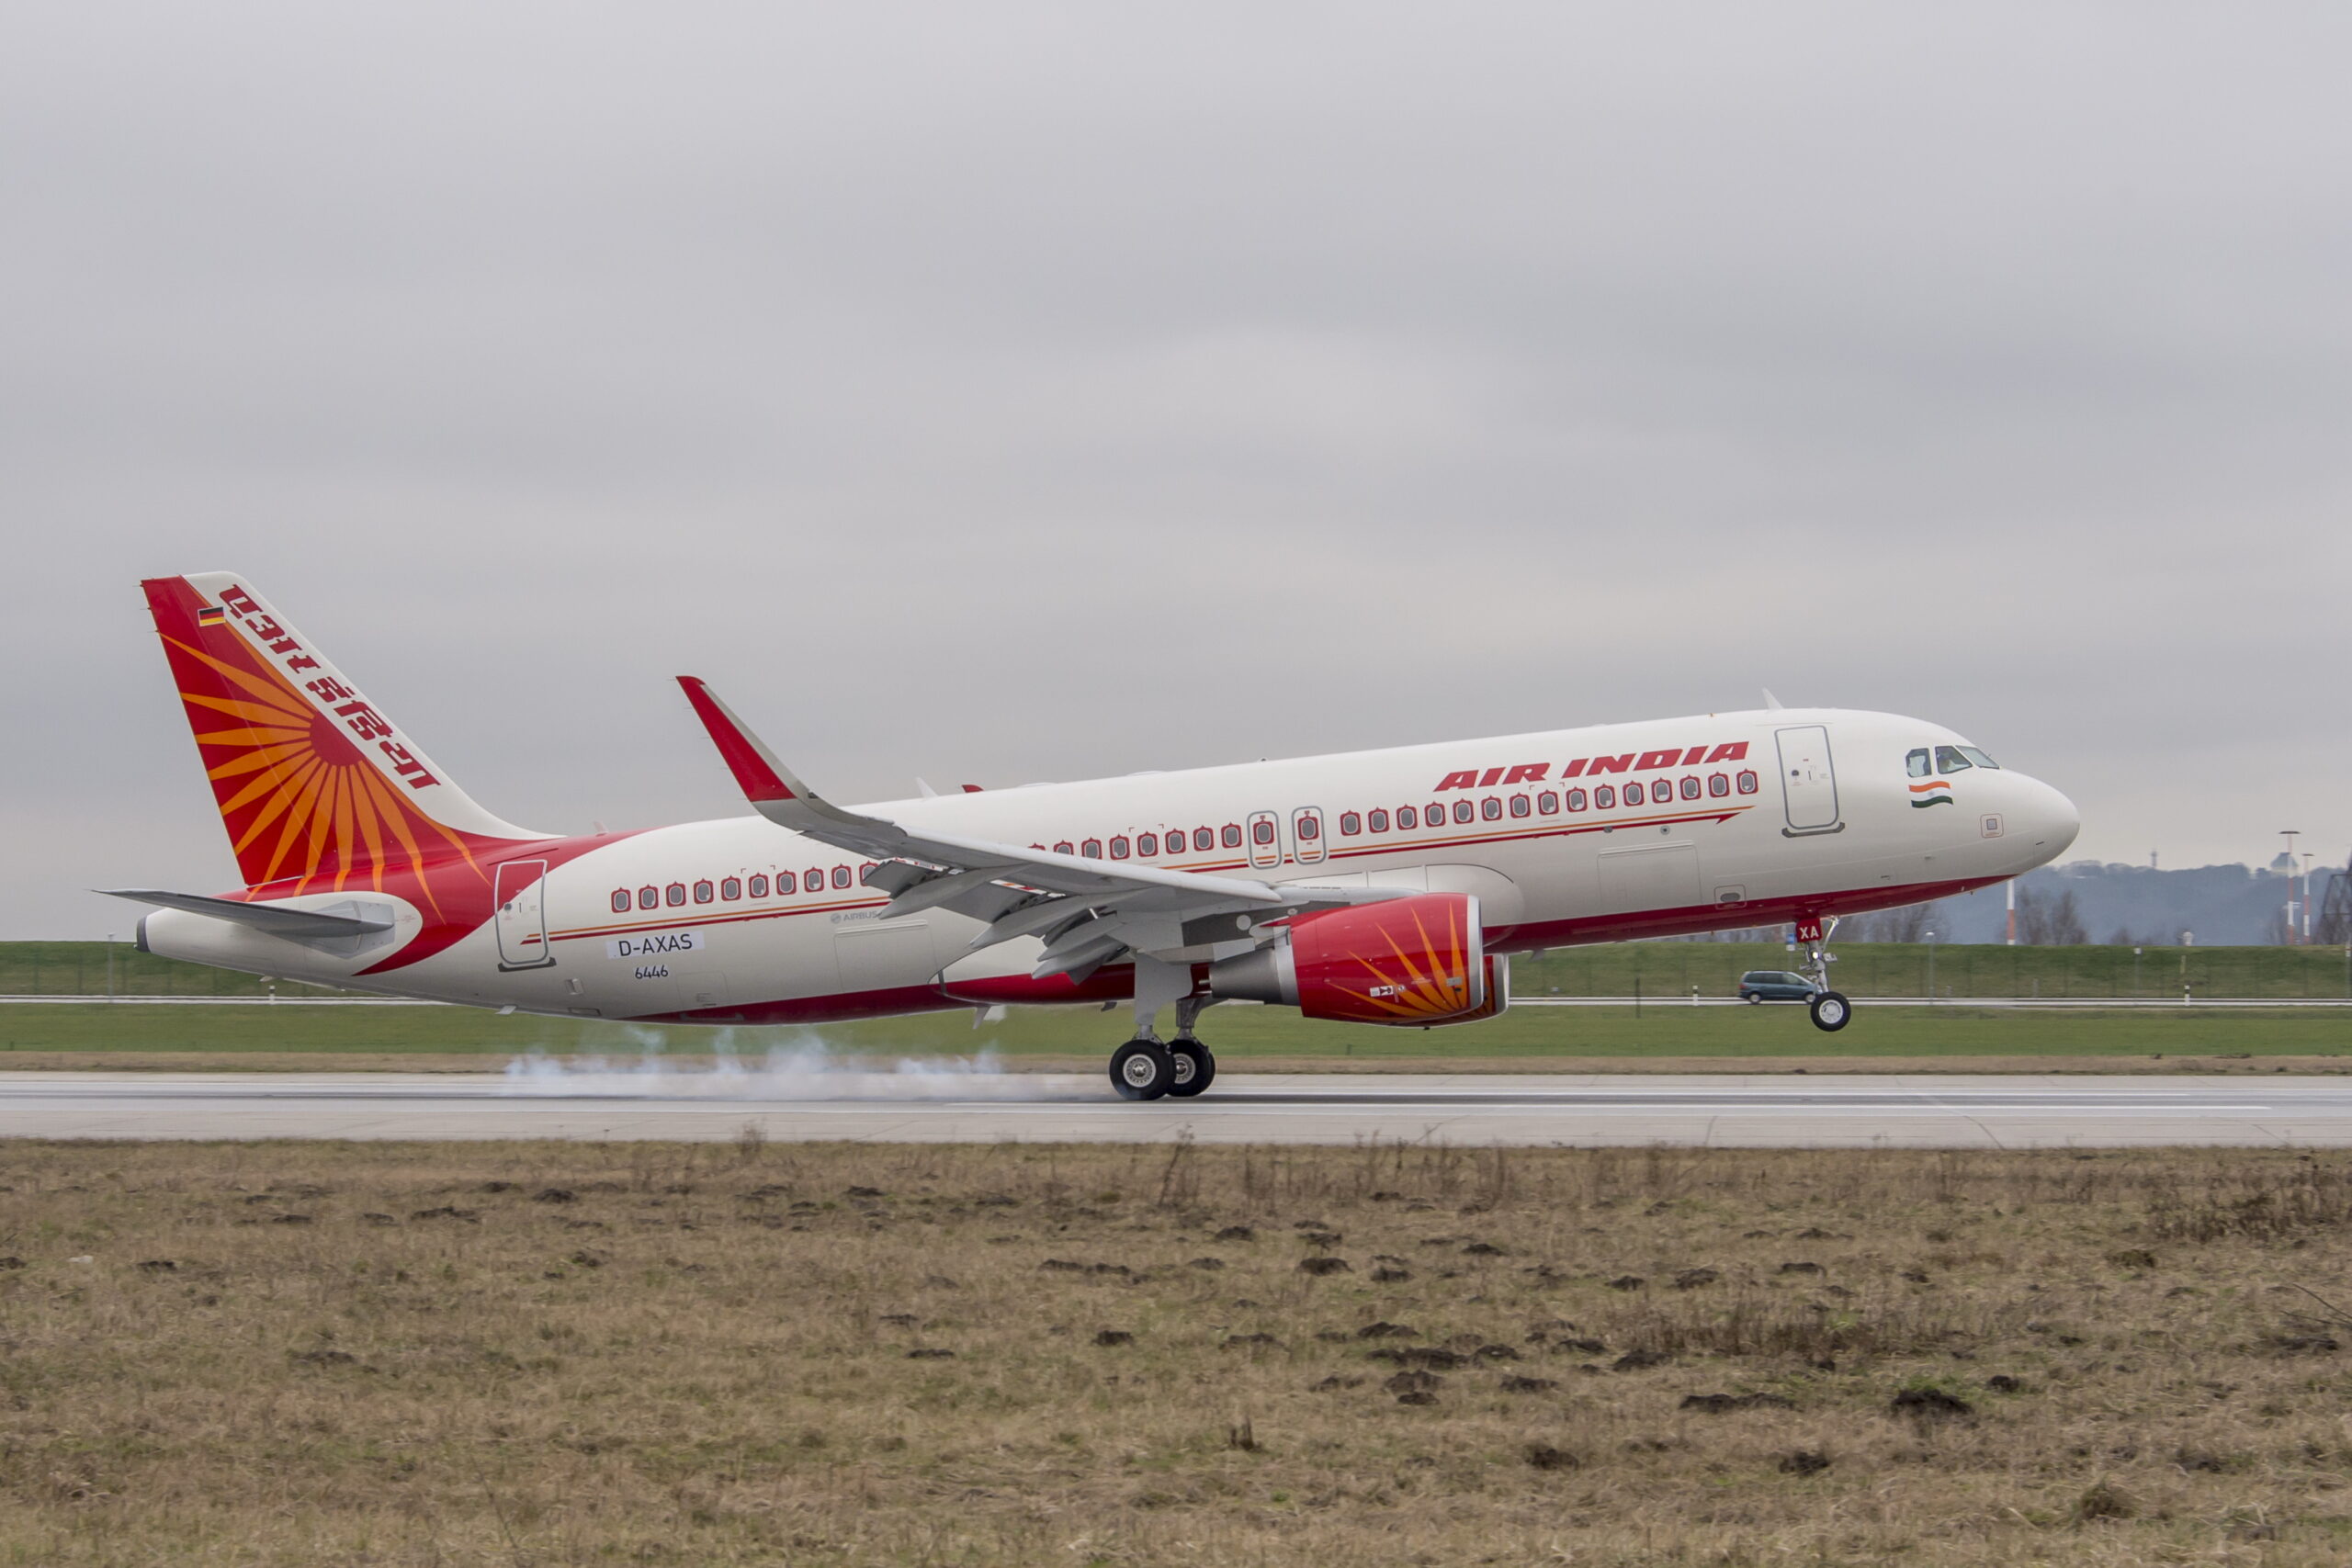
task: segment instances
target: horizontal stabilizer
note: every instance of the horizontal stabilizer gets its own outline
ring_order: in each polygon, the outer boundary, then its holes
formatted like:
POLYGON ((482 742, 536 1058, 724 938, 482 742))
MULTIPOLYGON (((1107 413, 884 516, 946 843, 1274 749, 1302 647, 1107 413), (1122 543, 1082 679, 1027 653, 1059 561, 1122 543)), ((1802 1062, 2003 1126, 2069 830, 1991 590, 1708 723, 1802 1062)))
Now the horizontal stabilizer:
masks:
POLYGON ((273 903, 251 903, 211 897, 144 889, 100 889, 106 895, 242 924, 269 935, 300 942, 314 942, 364 936, 392 930, 390 919, 368 919, 294 908, 273 903))

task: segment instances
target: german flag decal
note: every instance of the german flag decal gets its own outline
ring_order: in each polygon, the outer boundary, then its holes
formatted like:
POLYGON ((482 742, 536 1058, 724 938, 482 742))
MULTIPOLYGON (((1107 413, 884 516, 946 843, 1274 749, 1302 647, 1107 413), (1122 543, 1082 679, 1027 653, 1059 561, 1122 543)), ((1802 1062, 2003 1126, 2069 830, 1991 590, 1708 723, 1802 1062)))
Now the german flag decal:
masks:
POLYGON ((198 626, 206 626, 219 625, 225 621, 226 610, 219 605, 198 607, 196 616, 198 626))

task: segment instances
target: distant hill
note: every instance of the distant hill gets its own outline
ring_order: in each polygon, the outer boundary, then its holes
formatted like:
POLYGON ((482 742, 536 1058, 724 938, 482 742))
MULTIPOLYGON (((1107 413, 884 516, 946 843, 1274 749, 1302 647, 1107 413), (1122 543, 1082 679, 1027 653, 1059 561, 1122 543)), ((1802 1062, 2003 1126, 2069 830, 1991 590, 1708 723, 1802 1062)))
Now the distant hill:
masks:
MULTIPOLYGON (((2177 945, 2189 931, 2198 946, 2268 944, 2280 942, 2290 880, 2284 873, 2232 863, 2171 871, 2086 861, 2039 869, 2018 880, 2022 926, 2033 913, 2046 920, 2069 894, 2081 934, 2071 939, 2098 943, 2177 945)), ((2005 889, 1997 886, 1924 906, 1924 922, 1912 911, 1894 911, 1842 924, 1841 941, 1918 940, 1922 930, 1933 930, 1941 942, 2001 942, 2005 934, 2005 889)), ((2330 874, 2313 872, 2311 895, 2324 908, 2330 874)), ((2067 940, 2071 932, 2053 932, 2045 924, 2039 932, 2020 931, 2020 939, 2067 940)))

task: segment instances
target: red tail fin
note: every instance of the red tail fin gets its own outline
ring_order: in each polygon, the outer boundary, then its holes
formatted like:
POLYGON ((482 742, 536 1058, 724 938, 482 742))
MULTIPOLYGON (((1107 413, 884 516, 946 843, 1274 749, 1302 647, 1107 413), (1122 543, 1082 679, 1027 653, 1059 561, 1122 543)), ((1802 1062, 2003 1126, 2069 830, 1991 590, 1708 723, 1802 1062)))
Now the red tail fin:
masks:
POLYGON ((243 874, 248 886, 292 881, 300 891, 340 890, 350 885, 381 888, 387 873, 413 872, 430 886, 434 864, 467 865, 504 844, 541 838, 486 813, 234 573, 211 573, 141 583, 243 874))

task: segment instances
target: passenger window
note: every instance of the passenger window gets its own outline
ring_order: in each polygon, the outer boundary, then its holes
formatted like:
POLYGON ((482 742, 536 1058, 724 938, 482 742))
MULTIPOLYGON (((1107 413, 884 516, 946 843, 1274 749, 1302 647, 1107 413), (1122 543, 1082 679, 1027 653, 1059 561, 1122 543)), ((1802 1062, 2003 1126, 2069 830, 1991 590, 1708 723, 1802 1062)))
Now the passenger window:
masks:
POLYGON ((1227 824, 1221 830, 1223 846, 1229 849, 1241 847, 1242 840, 1242 829, 1238 824, 1227 824))
POLYGON ((1636 806, 1645 804, 1645 786, 1637 782, 1631 782, 1623 787, 1623 796, 1624 804, 1628 806, 1636 806))
POLYGON ((1071 841, 1064 840, 1054 844, 1052 852, 1064 855, 1071 855, 1074 852, 1074 847, 1071 841))
POLYGON ((769 878, 764 874, 755 874, 750 878, 749 888, 750 897, 762 899, 769 895, 769 878))
POLYGON ((1193 847, 1197 852, 1210 851, 1216 847, 1216 836, 1214 830, 1207 827, 1200 827, 1193 829, 1193 847))
POLYGON ((1155 857, 1159 852, 1158 836, 1154 833, 1146 832, 1138 835, 1136 840, 1136 853, 1142 857, 1155 857))
POLYGON ((1130 840, 1125 836, 1114 836, 1109 840, 1111 859, 1123 860, 1130 857, 1130 840))
POLYGON ((1360 814, 1351 811, 1343 812, 1340 819, 1340 828, 1343 836, 1357 836, 1362 832, 1363 823, 1360 814))
POLYGON ((1371 832, 1381 833, 1388 831, 1390 827, 1389 815, 1386 810, 1375 808, 1368 814, 1368 828, 1371 832))
POLYGON ((697 904, 706 904, 715 901, 716 890, 714 884, 707 879, 699 879, 694 884, 693 892, 694 901, 697 904))
POLYGON ((1712 796, 1719 797, 1728 795, 1730 792, 1730 782, 1727 775, 1718 773, 1709 775, 1707 783, 1707 792, 1712 796))
POLYGON ((611 897, 611 907, 613 911, 616 913, 628 912, 631 906, 631 896, 626 888, 614 891, 611 897))
POLYGON ((684 884, 680 882, 668 885, 664 891, 665 901, 669 906, 675 907, 683 906, 686 901, 687 891, 684 884))
POLYGON ((1529 796, 1522 795, 1511 796, 1510 802, 1510 814, 1515 818, 1526 818, 1532 814, 1532 806, 1529 796))
POLYGON ((1456 823, 1469 823, 1475 818, 1475 807, 1472 802, 1466 799, 1457 798, 1453 804, 1453 818, 1456 823))
POLYGON ((1261 845, 1271 845, 1275 841, 1276 832, 1274 825, 1271 820, 1261 819, 1252 823, 1250 831, 1252 842, 1261 845))
POLYGON ((1417 809, 1408 806, 1398 808, 1396 815, 1396 827, 1403 831, 1416 829, 1419 825, 1417 809))
POLYGON ((738 901, 743 897, 743 885, 741 878, 730 877, 722 879, 720 886, 720 897, 726 901, 738 901))
POLYGON ((1911 750, 1906 755, 1906 770, 1909 776, 1918 778, 1930 776, 1930 751, 1925 748, 1911 750))
POLYGON ((806 890, 812 893, 821 890, 824 885, 824 873, 822 869, 811 867, 803 874, 803 885, 806 890))
POLYGON ((1485 820, 1499 820, 1503 815, 1503 807, 1500 797, 1486 796, 1479 802, 1479 814, 1485 820))
POLYGON ((1752 795, 1757 793, 1758 788, 1758 775, 1752 770, 1742 770, 1736 776, 1736 789, 1740 795, 1752 795))
POLYGON ((1080 853, 1086 858, 1102 858, 1102 844, 1100 840, 1089 839, 1081 843, 1080 853))
POLYGON ((1686 775, 1679 780, 1679 794, 1682 799, 1692 800, 1700 798, 1702 791, 1701 780, 1695 775, 1686 775))
POLYGON ((1939 773, 1948 774, 1966 770, 1973 765, 1958 748, 1946 745, 1935 747, 1936 761, 1939 773))
POLYGON ((831 886, 839 890, 852 886, 852 875, 850 868, 845 865, 837 865, 831 869, 831 886))
POLYGON ((794 873, 786 872, 780 872, 775 875, 775 889, 777 896, 782 897, 795 894, 797 890, 797 880, 794 873))
POLYGON ((1311 815, 1301 815, 1295 819, 1295 831, 1299 840, 1312 841, 1319 839, 1319 823, 1317 818, 1311 815))
POLYGON ((1560 808, 1560 798, 1557 792, 1545 791, 1539 794, 1536 798, 1536 808, 1539 813, 1544 815, 1557 815, 1560 808))
POLYGON ((640 887, 638 894, 639 907, 642 909, 652 909, 658 906, 660 894, 657 888, 650 885, 640 887))
POLYGON ((1442 826, 1445 820, 1445 808, 1441 803, 1430 803, 1423 811, 1425 825, 1432 829, 1442 826))
POLYGON ((1593 792, 1593 804, 1597 809, 1606 809, 1613 807, 1616 804, 1615 791, 1612 785, 1598 785, 1593 792))
POLYGON ((1587 792, 1581 788, 1574 788, 1567 791, 1565 797, 1566 809, 1571 813, 1579 813, 1587 809, 1588 800, 1587 792))

